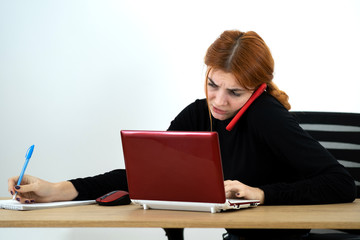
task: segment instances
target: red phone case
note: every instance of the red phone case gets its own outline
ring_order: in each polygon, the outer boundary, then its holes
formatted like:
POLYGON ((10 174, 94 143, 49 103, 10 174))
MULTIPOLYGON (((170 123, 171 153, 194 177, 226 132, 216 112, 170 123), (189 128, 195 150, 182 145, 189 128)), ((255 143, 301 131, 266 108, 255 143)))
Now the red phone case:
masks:
POLYGON ((237 122, 244 113, 248 108, 254 101, 256 99, 264 92, 267 87, 267 83, 263 83, 252 95, 244 105, 235 116, 227 126, 226 129, 229 131, 231 131, 237 122))

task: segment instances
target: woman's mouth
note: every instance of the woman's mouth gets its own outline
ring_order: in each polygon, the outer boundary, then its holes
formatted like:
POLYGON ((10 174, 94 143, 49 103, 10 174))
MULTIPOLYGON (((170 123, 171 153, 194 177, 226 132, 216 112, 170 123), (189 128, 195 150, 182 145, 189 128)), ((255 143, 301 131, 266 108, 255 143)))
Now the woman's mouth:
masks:
POLYGON ((213 106, 212 106, 214 113, 221 115, 226 115, 227 112, 223 110, 217 108, 213 106))

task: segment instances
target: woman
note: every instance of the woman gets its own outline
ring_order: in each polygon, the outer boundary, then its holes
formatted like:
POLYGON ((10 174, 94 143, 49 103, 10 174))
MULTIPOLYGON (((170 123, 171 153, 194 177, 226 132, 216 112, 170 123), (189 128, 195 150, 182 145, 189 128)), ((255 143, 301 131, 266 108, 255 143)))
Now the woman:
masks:
MULTIPOLYGON (((186 107, 172 122, 168 130, 201 131, 217 131, 219 136, 227 197, 237 197, 247 199, 260 199, 262 204, 317 204, 351 202, 355 199, 355 187, 354 180, 329 152, 303 130, 289 112, 290 106, 286 93, 280 91, 272 81, 273 77, 274 62, 269 49, 261 37, 254 32, 226 31, 208 48, 205 58, 207 69, 205 84, 206 99, 198 100, 186 107), (231 131, 226 130, 226 126, 244 105, 256 89, 263 83, 267 83, 267 90, 257 98, 235 125, 231 131)), ((93 199, 115 189, 127 190, 126 174, 125 170, 116 170, 98 176, 71 180, 53 184, 31 176, 25 176, 21 186, 15 186, 17 177, 9 178, 9 190, 12 195, 15 190, 19 192, 17 200, 21 202, 45 202, 49 201, 93 199)), ((268 239, 272 236, 277 239, 294 237, 299 238, 309 230, 299 231, 265 231, 228 230, 229 236, 258 237, 265 235, 268 239)))

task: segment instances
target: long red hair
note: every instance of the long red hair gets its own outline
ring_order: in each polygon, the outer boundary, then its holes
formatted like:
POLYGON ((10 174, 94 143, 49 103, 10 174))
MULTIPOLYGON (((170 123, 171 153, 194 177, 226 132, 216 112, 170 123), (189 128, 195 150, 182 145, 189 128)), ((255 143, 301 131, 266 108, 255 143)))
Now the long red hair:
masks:
POLYGON ((241 86, 247 89, 255 89, 265 82, 268 86, 267 91, 277 99, 288 111, 291 107, 288 101, 288 95, 282 91, 272 82, 274 67, 274 62, 270 50, 262 38, 255 32, 251 31, 247 32, 243 32, 235 30, 230 30, 222 33, 207 50, 204 61, 208 68, 206 73, 205 86, 207 95, 207 81, 209 73, 212 69, 219 69, 233 74, 236 78, 241 86))

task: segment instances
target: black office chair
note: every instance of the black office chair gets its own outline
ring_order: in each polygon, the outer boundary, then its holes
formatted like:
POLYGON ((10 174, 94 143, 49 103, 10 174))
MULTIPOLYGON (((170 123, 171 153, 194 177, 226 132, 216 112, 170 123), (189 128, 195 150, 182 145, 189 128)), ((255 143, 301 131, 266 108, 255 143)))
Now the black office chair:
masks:
MULTIPOLYGON (((360 113, 321 112, 299 112, 292 111, 293 116, 297 119, 303 129, 308 132, 311 136, 317 140, 345 167, 354 178, 357 189, 357 198, 360 198, 360 113)), ((342 232, 338 232, 325 230, 313 230, 312 235, 310 239, 360 239, 360 230, 348 231, 346 235, 342 232)))

